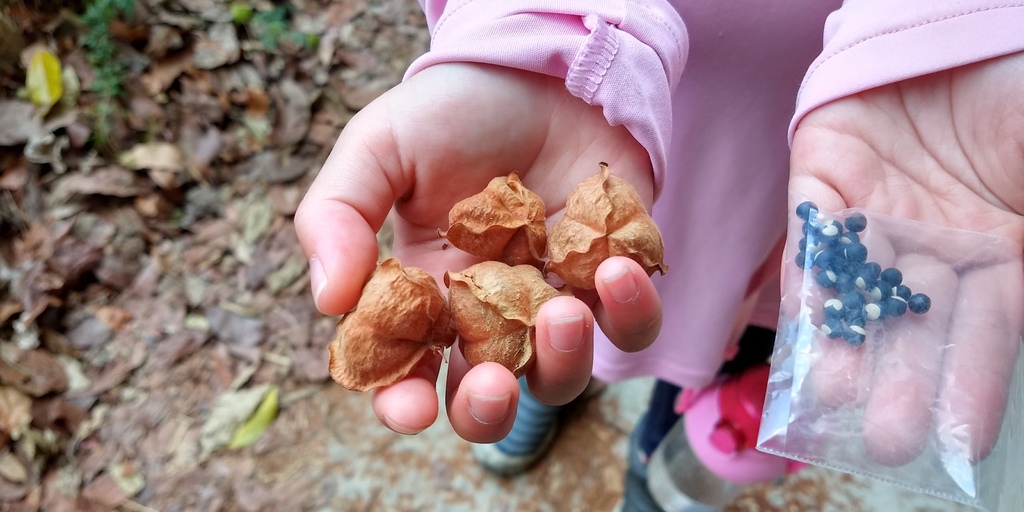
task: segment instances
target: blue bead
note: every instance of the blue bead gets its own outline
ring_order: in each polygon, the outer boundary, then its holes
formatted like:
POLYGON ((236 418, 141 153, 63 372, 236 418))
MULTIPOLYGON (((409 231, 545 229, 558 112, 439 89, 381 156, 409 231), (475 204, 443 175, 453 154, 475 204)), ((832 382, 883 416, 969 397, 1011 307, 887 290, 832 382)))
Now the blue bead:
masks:
POLYGON ((803 249, 814 254, 825 248, 825 244, 823 244, 820 236, 820 232, 816 228, 812 228, 809 232, 805 233, 804 239, 806 239, 803 249))
POLYGON ((868 252, 866 246, 858 242, 847 244, 845 250, 845 256, 848 261, 860 264, 864 263, 866 260, 868 252))
POLYGON ((827 245, 831 245, 837 242, 843 231, 842 225, 834 220, 826 220, 820 228, 820 236, 822 241, 827 245))
POLYGON ((840 238, 840 242, 845 244, 858 243, 860 242, 860 237, 856 232, 848 231, 842 234, 840 238))
POLYGON ((826 270, 835 271, 837 266, 837 260, 839 259, 839 255, 834 251, 830 249, 824 249, 816 254, 814 258, 814 265, 819 268, 826 270))
POLYGON ((847 343, 853 346, 859 346, 863 344, 866 338, 866 332, 861 326, 847 326, 843 332, 843 336, 847 343))
POLYGON ((897 297, 901 298, 905 301, 909 301, 912 295, 911 289, 907 285, 900 284, 895 287, 893 295, 897 297))
POLYGON ((813 265, 811 261, 807 259, 807 254, 801 250, 796 256, 794 261, 797 266, 802 269, 807 269, 809 265, 813 265))
POLYGON ((844 329, 841 323, 838 319, 832 318, 833 319, 828 319, 822 324, 821 329, 826 336, 831 339, 836 339, 842 337, 844 333, 844 329))
POLYGON ((915 314, 922 314, 928 311, 931 305, 931 300, 926 294, 918 293, 911 296, 907 303, 908 308, 915 314))
POLYGON ((823 311, 826 318, 842 318, 844 309, 842 301, 838 299, 828 299, 823 306, 823 311))
POLYGON ((907 302, 898 297, 889 297, 884 300, 884 314, 885 318, 902 316, 907 310, 907 302))
POLYGON ((817 213, 818 209, 814 203, 810 201, 806 201, 799 204, 796 208, 796 215, 803 220, 808 221, 811 217, 817 213))
POLYGON ((843 318, 847 325, 853 325, 864 326, 866 323, 866 316, 863 306, 858 308, 845 308, 843 318))
POLYGON ((866 262, 862 268, 865 272, 870 273, 864 275, 870 275, 873 280, 877 280, 881 273, 882 269, 880 265, 876 262, 866 262))
POLYGON ((872 302, 864 306, 865 318, 868 321, 873 321, 878 320, 883 318, 884 310, 883 305, 876 302, 872 302))
POLYGON ((867 223, 867 219, 862 213, 855 213, 848 216, 845 220, 845 226, 849 231, 860 232, 866 228, 867 223))
POLYGON ((843 294, 841 300, 842 305, 846 308, 853 309, 861 309, 865 305, 865 301, 862 295, 858 292, 852 292, 843 294))
POLYGON ((903 275, 898 269, 891 267, 881 271, 879 279, 890 287, 894 287, 902 283, 903 275))
POLYGON ((816 280, 819 285, 826 288, 831 288, 835 286, 836 280, 836 275, 830 271, 822 269, 824 270, 820 270, 816 276, 816 280))
POLYGON ((855 284, 859 289, 867 291, 877 286, 878 277, 881 270, 879 265, 874 262, 867 262, 859 267, 856 273, 856 277, 855 284))
POLYGON ((840 293, 847 293, 855 290, 855 286, 854 283, 855 279, 850 273, 837 273, 836 276, 835 289, 840 293))

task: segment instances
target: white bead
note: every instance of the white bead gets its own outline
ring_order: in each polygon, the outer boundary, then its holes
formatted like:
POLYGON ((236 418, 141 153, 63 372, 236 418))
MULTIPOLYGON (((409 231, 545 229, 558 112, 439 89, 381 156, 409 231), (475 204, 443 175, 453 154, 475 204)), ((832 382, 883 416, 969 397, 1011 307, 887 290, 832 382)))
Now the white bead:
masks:
POLYGON ((870 303, 865 306, 865 316, 867 320, 872 321, 876 320, 880 317, 881 313, 881 309, 878 304, 870 303))

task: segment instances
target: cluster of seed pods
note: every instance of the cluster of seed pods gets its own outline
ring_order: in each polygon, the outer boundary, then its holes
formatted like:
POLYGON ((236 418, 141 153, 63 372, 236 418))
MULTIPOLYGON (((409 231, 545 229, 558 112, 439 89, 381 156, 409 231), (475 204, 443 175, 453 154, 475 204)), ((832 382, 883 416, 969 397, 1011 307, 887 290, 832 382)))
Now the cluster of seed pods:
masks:
POLYGON ((796 214, 803 222, 803 232, 795 262, 800 268, 812 272, 817 284, 834 292, 834 296, 824 302, 823 322, 819 329, 830 339, 842 338, 851 345, 858 346, 865 342, 867 323, 902 316, 908 311, 919 315, 927 312, 931 305, 930 297, 921 293, 915 293, 903 283, 903 273, 897 268, 883 268, 876 262, 868 261, 868 251, 859 236, 867 228, 867 218, 861 213, 850 214, 842 223, 836 220, 823 218, 814 202, 806 201, 796 207, 796 214))
POLYGON ((595 289, 595 271, 602 261, 613 256, 626 256, 638 262, 648 274, 667 271, 661 234, 636 191, 625 180, 611 174, 606 164, 600 163, 598 173, 580 182, 567 198, 563 216, 548 231, 542 197, 525 187, 515 172, 492 179, 483 191, 457 202, 449 212, 449 228, 438 232, 451 246, 484 260, 460 271, 448 270, 443 279, 449 290, 447 299, 433 278, 421 268, 405 267, 394 257, 380 263, 368 279, 356 307, 340 319, 335 338, 329 345, 331 376, 346 389, 361 391, 391 385, 407 376, 422 360, 439 355, 458 341, 458 348, 471 366, 487 361, 501 364, 518 377, 524 374, 535 358, 536 320, 540 307, 555 296, 572 294, 568 286, 557 289, 545 280, 549 272, 578 289, 595 289))

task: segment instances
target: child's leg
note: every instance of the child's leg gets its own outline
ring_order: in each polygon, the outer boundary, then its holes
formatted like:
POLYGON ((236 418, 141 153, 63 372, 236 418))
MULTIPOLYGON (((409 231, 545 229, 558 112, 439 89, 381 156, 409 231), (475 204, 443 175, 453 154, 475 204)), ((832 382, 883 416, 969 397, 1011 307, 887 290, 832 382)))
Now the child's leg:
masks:
MULTIPOLYGON (((665 381, 657 380, 653 388, 647 411, 637 424, 631 437, 628 449, 628 468, 626 476, 622 512, 661 512, 661 508, 650 494, 647 483, 647 460, 661 442, 674 424, 681 419, 681 415, 675 412, 675 404, 681 388, 665 381)), ((738 343, 738 351, 735 357, 723 364, 718 372, 724 375, 736 375, 756 363, 767 361, 771 355, 775 337, 775 330, 750 325, 743 333, 738 343)))

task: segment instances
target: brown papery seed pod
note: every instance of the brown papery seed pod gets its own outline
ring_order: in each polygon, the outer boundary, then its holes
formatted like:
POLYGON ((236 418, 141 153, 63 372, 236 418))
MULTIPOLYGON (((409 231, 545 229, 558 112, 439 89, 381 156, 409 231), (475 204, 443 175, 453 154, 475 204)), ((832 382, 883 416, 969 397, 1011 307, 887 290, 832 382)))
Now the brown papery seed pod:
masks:
POLYGON ((568 197, 564 216, 555 223, 548 235, 548 252, 550 259, 545 269, 557 275, 574 288, 594 289, 596 268, 606 259, 612 256, 626 256, 638 262, 650 276, 655 271, 665 274, 669 268, 663 263, 664 247, 660 231, 646 210, 638 194, 628 182, 610 173, 607 164, 601 162, 599 173, 581 182, 568 197))
POLYGON ((423 270, 412 267, 403 268, 397 259, 391 258, 380 263, 365 284, 355 309, 344 315, 338 323, 336 337, 329 345, 330 358, 329 369, 333 379, 348 390, 363 391, 392 384, 407 376, 420 361, 432 354, 439 354, 454 343, 456 336, 449 307, 435 280, 423 270))
POLYGON ((522 184, 517 173, 513 172, 507 176, 492 179, 483 191, 455 204, 449 213, 449 230, 438 232, 454 246, 468 253, 486 260, 498 261, 511 265, 527 264, 541 267, 546 245, 545 208, 541 198, 522 184))
POLYGON ((449 299, 455 324, 459 334, 459 347, 466 361, 472 366, 486 361, 496 362, 506 367, 518 377, 525 373, 534 358, 536 333, 535 328, 536 317, 541 305, 556 296, 570 294, 555 289, 545 281, 540 271, 534 267, 526 265, 512 267, 499 262, 488 261, 476 264, 460 272, 446 272, 444 280, 449 289, 449 299))

